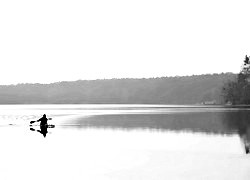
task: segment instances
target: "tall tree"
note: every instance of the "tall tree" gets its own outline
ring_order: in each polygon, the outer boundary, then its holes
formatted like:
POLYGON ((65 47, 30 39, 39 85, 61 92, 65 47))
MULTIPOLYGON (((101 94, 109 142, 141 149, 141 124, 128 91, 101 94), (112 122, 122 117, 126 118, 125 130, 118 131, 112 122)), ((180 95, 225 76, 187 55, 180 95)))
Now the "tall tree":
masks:
POLYGON ((246 55, 240 72, 237 77, 236 81, 231 81, 227 83, 223 89, 223 92, 224 98, 226 102, 230 102, 233 104, 250 104, 250 64, 249 57, 246 55))

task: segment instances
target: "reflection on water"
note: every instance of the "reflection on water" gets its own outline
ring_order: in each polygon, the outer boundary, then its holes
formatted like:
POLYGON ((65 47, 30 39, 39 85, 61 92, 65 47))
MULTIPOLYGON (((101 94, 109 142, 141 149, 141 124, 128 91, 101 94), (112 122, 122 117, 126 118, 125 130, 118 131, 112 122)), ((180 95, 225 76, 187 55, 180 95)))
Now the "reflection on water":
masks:
POLYGON ((30 129, 31 131, 35 131, 41 133, 44 137, 45 138, 48 132, 48 128, 53 128, 56 126, 50 125, 46 126, 36 126, 40 128, 41 129, 35 129, 35 126, 34 126, 31 128, 30 129))
POLYGON ((117 129, 129 131, 138 129, 139 130, 164 131, 184 132, 201 133, 209 134, 228 135, 238 134, 243 142, 246 153, 249 153, 250 143, 250 111, 243 109, 236 109, 238 110, 219 111, 215 112, 209 111, 199 112, 201 111, 193 112, 177 113, 135 114, 116 114, 106 115, 84 116, 79 116, 75 118, 71 118, 66 127, 67 127, 74 128, 73 127, 81 129, 82 128, 90 128, 113 129, 117 129))
MULTIPOLYGON (((58 124, 64 126, 72 128, 102 128, 128 130, 145 129, 155 131, 165 131, 186 132, 227 135, 238 134, 241 138, 247 153, 249 152, 250 142, 250 111, 249 107, 243 107, 231 108, 220 106, 180 106, 158 105, 25 105, 4 106, 0 106, 0 125, 4 124, 19 125, 26 124, 31 120, 37 120, 42 114, 46 113, 55 119, 60 119, 60 117, 64 117, 64 123, 59 122, 58 124)), ((47 133, 47 128, 35 130, 35 131, 40 132, 45 137, 47 133)))
POLYGON ((239 135, 240 136, 245 148, 245 152, 248 154, 249 153, 250 143, 250 112, 248 111, 237 111, 239 112, 229 113, 224 113, 223 122, 225 126, 226 126, 228 130, 237 132, 239 135))
POLYGON ((156 178, 161 180, 166 179, 219 179, 241 179, 248 180, 250 176, 249 170, 250 166, 250 156, 244 154, 249 153, 250 135, 250 110, 246 108, 203 107, 167 106, 111 105, 107 106, 67 105, 62 106, 56 105, 41 105, 37 106, 8 106, 0 108, 0 140, 1 144, 0 155, 0 179, 37 179, 38 175, 40 179, 88 179, 92 180, 103 179, 116 179, 120 180, 135 179, 144 179, 151 180, 156 178), (57 127, 52 129, 34 125, 30 127, 30 121, 39 119, 44 112, 50 116, 57 127), (41 173, 42 169, 47 173, 41 173))
POLYGON ((223 124, 221 120, 223 114, 219 113, 210 113, 205 112, 201 113, 189 113, 153 114, 136 114, 102 115, 84 117, 80 117, 73 119, 71 119, 68 125, 73 124, 78 125, 75 127, 79 128, 90 127, 101 128, 122 129, 127 130, 140 129, 144 129, 164 131, 188 131, 193 132, 216 133, 229 133, 226 128, 223 124))
MULTIPOLYGON (((210 134, 223 135, 227 135, 238 134, 244 145, 246 153, 249 153, 250 143, 250 111, 249 107, 243 107, 231 108, 220 106, 179 106, 157 105, 17 105, 13 106, 0 106, 1 111, 0 116, 0 124, 22 125, 25 124, 31 120, 37 120, 42 114, 46 113, 55 120, 58 125, 62 127, 83 129, 84 128, 108 129, 133 130, 167 131, 178 132, 186 132, 210 134), (56 121, 56 119, 62 119, 65 121, 56 121)), ((30 130, 40 132, 45 138, 48 132, 46 127, 37 129, 33 127, 30 130)))
POLYGON ((30 128, 31 131, 36 131, 40 133, 41 133, 45 138, 48 132, 47 129, 48 128, 44 126, 40 126, 40 130, 37 130, 33 128, 30 128))

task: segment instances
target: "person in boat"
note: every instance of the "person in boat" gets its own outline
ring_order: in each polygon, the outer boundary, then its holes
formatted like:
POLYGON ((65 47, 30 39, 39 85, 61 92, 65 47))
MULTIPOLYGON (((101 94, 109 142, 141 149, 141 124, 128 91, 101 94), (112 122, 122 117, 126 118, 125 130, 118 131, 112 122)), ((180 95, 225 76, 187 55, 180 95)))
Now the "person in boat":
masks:
POLYGON ((44 114, 43 117, 36 121, 39 122, 40 122, 40 126, 47 126, 48 125, 47 120, 48 122, 48 117, 47 119, 46 114, 44 114))
POLYGON ((40 133, 45 137, 46 137, 46 135, 48 132, 47 128, 54 128, 54 125, 50 125, 50 127, 47 122, 49 120, 51 120, 51 118, 47 118, 46 115, 46 114, 44 114, 43 117, 36 121, 31 121, 30 123, 32 124, 36 122, 40 122, 40 130, 35 130, 34 128, 30 128, 31 131, 36 131, 40 133))

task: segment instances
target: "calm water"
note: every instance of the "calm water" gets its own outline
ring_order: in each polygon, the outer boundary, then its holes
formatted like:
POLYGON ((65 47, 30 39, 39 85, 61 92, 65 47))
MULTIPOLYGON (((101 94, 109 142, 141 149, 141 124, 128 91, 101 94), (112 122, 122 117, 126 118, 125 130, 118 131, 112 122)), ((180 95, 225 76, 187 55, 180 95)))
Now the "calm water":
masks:
POLYGON ((193 179, 250 179, 250 156, 248 152, 250 144, 250 108, 244 107, 240 108, 194 106, 134 105, 8 105, 0 107, 0 179, 88 179, 92 180, 107 179, 117 180, 138 179, 193 179), (39 126, 30 127, 28 122, 39 119, 45 112, 53 120, 49 122, 55 125, 55 128, 49 128, 45 131, 41 130, 39 126))

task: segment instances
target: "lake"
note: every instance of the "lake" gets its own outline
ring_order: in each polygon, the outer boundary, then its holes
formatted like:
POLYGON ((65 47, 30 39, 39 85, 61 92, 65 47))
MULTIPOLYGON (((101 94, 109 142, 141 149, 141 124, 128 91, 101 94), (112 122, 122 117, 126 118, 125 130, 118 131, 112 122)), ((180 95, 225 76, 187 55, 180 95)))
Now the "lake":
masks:
POLYGON ((250 107, 199 106, 150 105, 0 105, 0 179, 56 179, 121 180, 136 180, 140 179, 147 180, 183 179, 194 180, 207 179, 248 180, 250 176, 250 157, 249 153, 250 141, 250 107), (44 114, 51 118, 50 124, 56 125, 54 128, 42 129, 38 125, 30 126, 30 121, 39 119, 44 114))

